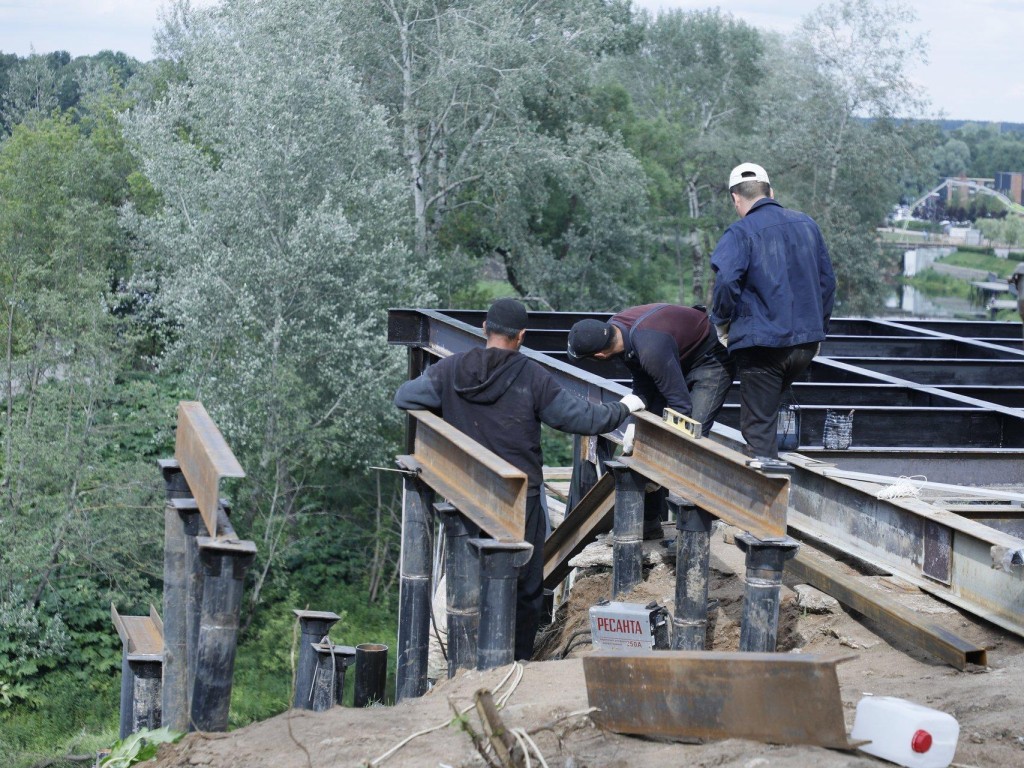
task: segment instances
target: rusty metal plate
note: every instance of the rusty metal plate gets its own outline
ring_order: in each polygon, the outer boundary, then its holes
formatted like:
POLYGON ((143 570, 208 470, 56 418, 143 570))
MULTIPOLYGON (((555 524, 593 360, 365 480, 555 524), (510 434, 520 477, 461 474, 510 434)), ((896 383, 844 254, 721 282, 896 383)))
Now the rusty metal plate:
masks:
POLYGON ((841 749, 852 749, 845 730, 843 708, 835 666, 841 659, 827 659, 813 655, 695 651, 661 651, 646 655, 626 656, 595 653, 583 659, 589 704, 601 710, 593 715, 595 722, 615 732, 685 740, 706 740, 742 738, 777 744, 808 744, 841 749))
POLYGON ((217 511, 220 494, 220 481, 224 478, 242 478, 246 475, 220 432, 200 402, 183 400, 179 404, 174 457, 178 462, 199 509, 210 536, 217 536, 217 511))
POLYGON ((909 646, 920 648, 956 668, 964 671, 969 663, 987 665, 987 653, 985 649, 924 618, 857 578, 843 573, 837 567, 829 567, 828 561, 822 562, 803 549, 784 568, 789 579, 810 585, 835 598, 844 605, 857 611, 876 624, 885 635, 909 646))
POLYGON ((636 431, 633 454, 620 460, 635 471, 704 509, 709 513, 763 540, 785 537, 786 533, 786 518, 789 499, 789 480, 785 477, 768 475, 746 466, 747 456, 710 439, 694 440, 649 413, 642 412, 635 415, 636 431))
POLYGON ((416 420, 416 437, 413 457, 425 483, 436 492, 445 498, 489 535, 497 539, 518 541, 524 539, 527 481, 526 474, 428 411, 415 410, 408 413, 416 420))

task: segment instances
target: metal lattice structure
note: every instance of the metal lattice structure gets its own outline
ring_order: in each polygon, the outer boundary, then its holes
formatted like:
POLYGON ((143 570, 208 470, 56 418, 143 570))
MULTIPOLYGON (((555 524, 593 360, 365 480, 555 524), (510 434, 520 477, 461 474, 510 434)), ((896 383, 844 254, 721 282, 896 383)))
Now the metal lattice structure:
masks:
MULTIPOLYGON (((792 391, 800 412, 799 447, 785 456, 794 467, 787 517, 789 534, 838 549, 1015 633, 1024 635, 1024 436, 1024 362, 1019 324, 973 321, 834 319, 821 353, 792 391), (844 450, 825 449, 823 439, 828 411, 852 414, 852 440, 844 450), (898 476, 922 476, 932 485, 915 498, 878 498, 878 491, 898 476)), ((584 317, 607 319, 607 313, 532 312, 523 352, 547 368, 567 390, 597 403, 617 400, 629 390, 626 367, 616 361, 570 360, 564 350, 571 325, 584 317)), ((399 310, 389 313, 389 341, 410 347, 410 377, 418 374, 431 360, 483 344, 484 311, 399 310)), ((712 435, 716 443, 740 449, 738 387, 735 383, 712 435)), ((569 509, 581 499, 580 485, 594 451, 577 444, 569 509)), ((618 435, 603 436, 606 457, 618 435)), ((666 476, 678 475, 686 468, 674 467, 666 476)), ((703 455, 699 461, 715 463, 717 459, 703 455)))

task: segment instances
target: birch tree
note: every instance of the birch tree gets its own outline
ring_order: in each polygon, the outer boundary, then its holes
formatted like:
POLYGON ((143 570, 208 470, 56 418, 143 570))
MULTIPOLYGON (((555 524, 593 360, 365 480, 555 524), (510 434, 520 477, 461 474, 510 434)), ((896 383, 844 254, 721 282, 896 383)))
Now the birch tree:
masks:
POLYGON ((284 540, 287 521, 316 501, 309 489, 354 468, 387 458, 399 419, 390 398, 404 365, 403 356, 386 342, 386 310, 389 306, 430 303, 421 271, 404 245, 403 191, 383 110, 368 103, 341 54, 337 6, 291 0, 231 0, 206 11, 175 7, 160 38, 161 52, 173 61, 181 75, 161 102, 126 119, 126 131, 143 161, 144 173, 163 202, 150 216, 130 209, 124 219, 138 237, 173 338, 160 364, 182 372, 191 396, 204 402, 248 471, 239 512, 261 543, 257 591, 284 540))
MULTIPOLYGON (((736 149, 742 135, 751 130, 751 118, 756 112, 756 88, 763 76, 762 64, 763 46, 759 31, 717 9, 704 11, 672 11, 645 18, 645 37, 636 55, 616 60, 612 75, 621 79, 629 92, 638 115, 653 126, 661 126, 656 149, 673 185, 663 199, 656 227, 662 246, 675 249, 680 275, 683 271, 683 242, 691 256, 692 294, 696 301, 705 301, 711 287, 705 279, 710 249, 731 211, 721 204, 724 173, 735 163, 736 149)), ((679 301, 685 300, 681 289, 679 301)))
POLYGON ((814 11, 792 37, 775 39, 766 69, 771 73, 761 94, 757 137, 753 144, 764 157, 782 202, 804 209, 818 220, 832 249, 837 278, 838 313, 870 312, 880 307, 886 293, 886 267, 874 233, 892 201, 900 198, 903 179, 930 165, 916 138, 921 128, 899 118, 919 115, 925 106, 907 73, 911 63, 924 56, 924 41, 911 33, 913 13, 901 2, 873 2, 869 0, 837 0, 814 11))
POLYGON ((347 23, 342 42, 373 99, 384 106, 400 140, 407 193, 413 221, 413 251, 422 263, 433 259, 442 272, 460 252, 498 260, 514 288, 545 306, 567 306, 570 301, 608 304, 622 298, 610 278, 635 251, 631 228, 644 204, 641 169, 616 138, 574 119, 577 99, 584 98, 595 59, 623 44, 630 30, 628 4, 615 0, 552 1, 459 0, 340 0, 338 6, 347 23))

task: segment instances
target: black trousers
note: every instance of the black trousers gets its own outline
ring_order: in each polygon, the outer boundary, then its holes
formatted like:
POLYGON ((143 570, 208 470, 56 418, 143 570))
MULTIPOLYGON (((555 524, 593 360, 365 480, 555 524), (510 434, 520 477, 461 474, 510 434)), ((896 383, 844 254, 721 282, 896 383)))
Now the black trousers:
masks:
POLYGON ((743 348, 732 353, 740 383, 740 399, 741 403, 740 428, 750 454, 757 457, 778 458, 778 448, 776 431, 778 414, 784 391, 807 369, 819 346, 818 342, 810 342, 799 346, 778 348, 758 347, 743 348))
POLYGON ((517 598, 515 644, 514 656, 516 660, 529 660, 533 654, 535 638, 540 624, 540 619, 543 608, 543 554, 546 530, 546 519, 540 496, 527 496, 524 540, 532 544, 534 548, 530 560, 520 571, 517 583, 517 598))

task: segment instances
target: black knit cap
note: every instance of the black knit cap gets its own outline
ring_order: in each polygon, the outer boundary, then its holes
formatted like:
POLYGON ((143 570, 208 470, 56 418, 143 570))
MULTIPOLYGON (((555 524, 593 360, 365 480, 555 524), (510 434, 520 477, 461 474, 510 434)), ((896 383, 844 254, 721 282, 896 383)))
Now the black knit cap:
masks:
POLYGON ((488 310, 486 317, 487 326, 489 331, 510 335, 516 334, 528 326, 528 314, 523 304, 513 298, 503 298, 494 301, 488 310))
POLYGON ((571 328, 568 340, 568 353, 570 357, 577 358, 587 357, 604 350, 610 346, 612 339, 612 327, 610 323, 600 321, 596 319, 588 318, 577 322, 571 328))

